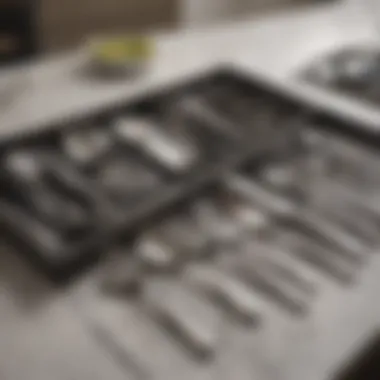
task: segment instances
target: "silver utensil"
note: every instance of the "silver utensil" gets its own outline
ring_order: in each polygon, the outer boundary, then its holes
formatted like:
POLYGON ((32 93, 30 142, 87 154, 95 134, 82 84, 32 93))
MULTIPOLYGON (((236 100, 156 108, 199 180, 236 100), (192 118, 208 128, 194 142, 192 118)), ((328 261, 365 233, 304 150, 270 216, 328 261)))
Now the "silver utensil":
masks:
POLYGON ((317 291, 313 282, 307 277, 299 263, 293 259, 290 252, 277 241, 270 240, 258 241, 251 241, 251 245, 246 247, 255 257, 254 259, 269 267, 275 273, 277 278, 287 283, 289 287, 295 288, 297 292, 302 293, 306 299, 312 299, 316 295, 317 291))
MULTIPOLYGON (((281 247, 290 255, 294 255, 318 268, 323 271, 344 282, 349 281, 353 276, 355 268, 355 262, 347 261, 344 254, 342 257, 331 248, 321 245, 321 243, 296 229, 296 230, 280 228, 275 218, 273 219, 271 215, 266 215, 264 207, 258 207, 247 203, 247 210, 251 209, 258 213, 261 208, 263 218, 260 218, 263 224, 259 228, 260 233, 258 234, 254 227, 251 231, 251 239, 245 240, 245 247, 251 245, 253 251, 258 243, 258 237, 263 244, 267 244, 265 259, 272 261, 272 266, 277 267, 278 274, 287 277, 287 279, 297 283, 304 291, 312 293, 312 285, 300 279, 293 269, 285 266, 283 260, 287 255, 284 253, 280 255, 281 247), (275 263, 277 259, 281 259, 279 263, 275 263)), ((264 188, 253 186, 260 191, 254 194, 259 194, 258 200, 264 198, 264 202, 270 202, 270 204, 277 212, 276 206, 278 199, 277 195, 272 203, 269 190, 264 194, 264 188)), ((291 205, 286 203, 278 202, 280 212, 286 215, 285 211, 293 213, 291 205)), ((241 194, 249 196, 249 186, 238 187, 229 186, 230 191, 235 189, 241 194)), ((235 185, 240 185, 240 182, 236 182, 235 185)))
POLYGON ((113 143, 112 136, 106 128, 96 127, 90 128, 84 127, 83 129, 69 133, 63 137, 63 145, 64 153, 74 162, 81 166, 85 166, 91 164, 111 149, 113 143))
POLYGON ((282 224, 295 229, 300 233, 308 236, 332 248, 336 253, 344 256, 348 259, 358 263, 363 261, 368 250, 364 242, 356 236, 348 233, 334 223, 327 219, 317 215, 311 210, 307 208, 298 207, 295 203, 273 192, 269 191, 255 182, 236 176, 230 176, 226 182, 226 186, 239 193, 256 206, 261 208, 264 212, 268 212, 275 217, 276 224, 282 224))
POLYGON ((195 218, 201 229, 208 236, 210 256, 217 254, 222 249, 235 249, 241 242, 242 235, 240 226, 235 221, 229 214, 225 204, 221 203, 217 198, 213 199, 204 199, 196 202, 193 209, 195 218))
POLYGON ((352 282, 357 271, 357 267, 340 256, 335 254, 330 250, 305 236, 298 235, 293 231, 281 229, 283 230, 278 229, 274 238, 279 245, 285 247, 289 253, 315 268, 320 272, 344 284, 352 282))
POLYGON ((17 206, 2 202, 1 207, 4 220, 4 215, 6 215, 6 221, 9 226, 13 228, 22 239, 34 249, 38 252, 41 252, 45 254, 54 262, 61 259, 63 242, 60 236, 56 233, 48 226, 44 224, 32 217, 27 213, 26 213, 17 206))
POLYGON ((32 151, 16 151, 5 157, 4 166, 7 184, 11 187, 16 199, 35 214, 40 219, 45 223, 55 226, 68 235, 85 230, 90 225, 89 210, 85 205, 61 191, 51 185, 48 180, 48 174, 56 169, 59 171, 59 167, 50 166, 50 161, 54 161, 47 152, 46 154, 32 151))
POLYGON ((151 281, 146 285, 150 288, 144 292, 144 302, 149 313, 153 318, 165 332, 197 358, 201 360, 210 360, 214 355, 218 345, 221 315, 218 310, 208 302, 182 283, 160 278, 155 281, 151 281))
POLYGON ((146 167, 131 159, 120 157, 115 157, 115 158, 101 164, 96 173, 96 179, 103 187, 108 194, 117 201, 122 202, 130 200, 133 200, 154 189, 161 183, 161 179, 157 174, 146 167))
POLYGON ((235 125, 220 114, 213 106, 208 103, 206 99, 198 96, 191 96, 180 100, 179 105, 183 112, 199 120, 203 120, 207 124, 208 128, 212 129, 217 132, 229 136, 234 139, 241 138, 241 132, 236 129, 235 125))
POLYGON ((102 277, 100 283, 102 291, 110 295, 117 296, 133 296, 139 294, 142 289, 144 278, 144 272, 140 261, 126 249, 122 251, 112 255, 112 257, 103 270, 102 277))
POLYGON ((165 240, 178 254, 178 258, 179 264, 184 264, 188 262, 208 256, 209 244, 209 239, 207 235, 200 227, 189 210, 185 210, 172 217, 169 217, 167 221, 163 222, 159 227, 161 234, 165 240))
POLYGON ((296 215, 291 218, 281 220, 284 224, 317 241, 321 244, 331 248, 335 253, 344 257, 348 260, 359 265, 367 258, 367 255, 370 251, 363 240, 349 233, 334 223, 325 218, 322 218, 317 215, 308 212, 301 215, 296 215))
POLYGON ((345 187, 339 186, 335 184, 329 184, 325 190, 320 189, 319 201, 315 201, 315 208, 317 213, 331 220, 335 223, 341 226, 344 230, 357 236, 364 242, 369 249, 373 248, 379 243, 379 232, 380 228, 379 219, 380 213, 376 215, 376 210, 371 210, 369 206, 365 204, 359 195, 354 193, 345 187))
POLYGON ((134 248, 134 253, 143 266, 144 270, 157 273, 167 273, 174 270, 178 262, 178 252, 165 241, 160 235, 158 230, 153 230, 145 233, 138 238, 134 248))
POLYGON ((247 324, 257 323, 259 320, 259 316, 258 312, 259 308, 256 296, 252 290, 245 284, 225 271, 217 268, 215 264, 196 264, 189 267, 185 270, 184 277, 188 282, 207 294, 230 313, 239 322, 247 324))
POLYGON ((199 154, 195 146, 178 133, 174 133, 163 127, 147 119, 125 117, 118 120, 113 129, 119 141, 134 145, 153 158, 163 166, 176 173, 182 173, 188 170, 194 165, 198 158, 199 154))
POLYGON ((279 279, 277 275, 269 265, 261 260, 255 260, 255 253, 246 252, 244 256, 241 257, 235 268, 237 275, 241 276, 241 278, 255 290, 267 297, 268 297, 290 312, 299 315, 305 314, 308 310, 308 305, 303 294, 296 290, 286 282, 279 279))

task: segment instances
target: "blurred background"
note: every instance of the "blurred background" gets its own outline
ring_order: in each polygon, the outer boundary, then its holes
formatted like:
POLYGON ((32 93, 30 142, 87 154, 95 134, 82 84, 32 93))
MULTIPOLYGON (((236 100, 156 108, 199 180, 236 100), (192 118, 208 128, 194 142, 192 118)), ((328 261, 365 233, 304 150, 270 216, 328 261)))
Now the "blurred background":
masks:
POLYGON ((84 0, 80 1, 72 0, 67 0, 63 3, 59 0, 0 0, 0 59, 2 63, 19 60, 33 55, 63 50, 76 46, 85 39, 91 36, 107 32, 122 32, 163 29, 167 30, 208 25, 244 16, 258 15, 276 9, 290 7, 301 4, 311 3, 311 0, 165 0, 84 0))

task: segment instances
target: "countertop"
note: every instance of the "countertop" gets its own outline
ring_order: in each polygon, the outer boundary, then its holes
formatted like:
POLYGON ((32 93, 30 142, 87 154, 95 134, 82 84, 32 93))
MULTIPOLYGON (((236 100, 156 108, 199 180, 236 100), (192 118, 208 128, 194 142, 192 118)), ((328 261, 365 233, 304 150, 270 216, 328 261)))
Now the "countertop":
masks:
MULTIPOLYGON (((83 53, 76 52, 35 62, 0 73, 0 83, 15 75, 24 75, 29 84, 15 104, 0 112, 0 137, 4 138, 38 129, 71 116, 89 112, 93 109, 125 99, 129 99, 201 72, 216 65, 225 64, 232 65, 252 74, 259 75, 302 98, 347 117, 360 120, 375 129, 380 123, 380 114, 371 107, 295 82, 293 74, 298 67, 327 49, 359 41, 375 42, 374 30, 364 19, 340 5, 306 8, 269 17, 264 19, 244 20, 210 29, 185 31, 157 36, 158 55, 145 76, 132 82, 124 81, 108 84, 89 81, 77 74, 83 61, 83 53)), ((102 379, 117 380, 135 378, 106 351, 95 344, 94 337, 89 331, 78 311, 78 290, 82 284, 76 283, 65 289, 56 289, 29 268, 27 264, 4 243, 0 254, 0 380, 7 380, 90 380, 102 379)), ((338 364, 377 328, 380 312, 377 294, 380 284, 380 257, 372 256, 372 263, 355 286, 350 289, 342 289, 329 285, 321 285, 321 295, 312 318, 297 325, 290 321, 280 322, 266 339, 264 334, 258 341, 267 342, 267 354, 258 344, 253 350, 258 356, 246 359, 258 379, 269 380, 327 380, 338 364)), ((252 379, 252 374, 245 373, 232 365, 225 372, 225 380, 252 379)), ((206 378, 215 378, 209 374, 206 378)))

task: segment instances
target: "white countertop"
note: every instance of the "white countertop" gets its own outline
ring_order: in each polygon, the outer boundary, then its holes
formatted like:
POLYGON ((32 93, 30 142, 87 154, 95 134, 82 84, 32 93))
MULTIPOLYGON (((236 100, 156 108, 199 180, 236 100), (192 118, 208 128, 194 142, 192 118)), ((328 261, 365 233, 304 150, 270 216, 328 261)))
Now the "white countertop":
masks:
MULTIPOLYGON (((373 40, 373 29, 338 5, 306 9, 261 20, 249 20, 208 30, 186 31, 157 38, 158 56, 148 74, 135 82, 122 82, 111 84, 89 82, 78 78, 75 73, 81 58, 74 54, 38 62, 13 70, 13 73, 25 72, 32 83, 20 100, 0 116, 0 133, 5 136, 32 130, 69 116, 123 99, 127 99, 202 71, 217 64, 232 64, 244 70, 261 75, 300 96, 353 118, 358 117, 373 126, 380 124, 380 116, 376 110, 337 96, 329 95, 308 86, 295 83, 291 75, 298 66, 320 52, 331 47, 364 40, 373 40)), ((121 380, 127 377, 105 352, 95 347, 93 339, 82 323, 71 303, 76 287, 61 291, 54 289, 30 270, 26 264, 5 246, 0 257, 0 380, 77 380, 98 379, 121 380)), ((264 369, 257 370, 263 380, 327 380, 336 363, 354 348, 355 343, 372 333, 380 315, 377 297, 380 262, 378 257, 355 288, 346 290, 331 286, 324 287, 314 317, 297 326, 287 322, 272 331, 268 339, 263 335, 270 351, 269 357, 273 362, 263 362, 264 369), (342 320, 341 308, 345 309, 347 318, 342 320), (351 333, 346 334, 349 325, 351 333)), ((242 377, 236 367, 226 368, 225 380, 252 380, 252 375, 242 377)), ((262 347, 257 343, 254 351, 260 359, 262 347)), ((250 365, 260 367, 260 362, 248 359, 250 365)), ((4 71, 0 81, 12 74, 4 71)))

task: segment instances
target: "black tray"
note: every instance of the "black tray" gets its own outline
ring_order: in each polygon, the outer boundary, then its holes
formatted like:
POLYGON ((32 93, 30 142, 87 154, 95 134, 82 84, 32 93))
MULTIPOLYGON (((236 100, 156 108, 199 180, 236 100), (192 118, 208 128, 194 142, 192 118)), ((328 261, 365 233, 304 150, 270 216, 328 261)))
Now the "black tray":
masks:
MULTIPOLYGON (((259 78, 254 79, 228 68, 221 68, 189 81, 158 92, 126 104, 119 103, 112 107, 39 130, 28 135, 19 135, 0 143, 0 154, 2 159, 18 149, 30 151, 49 151, 54 157, 51 162, 63 162, 75 176, 82 197, 84 192, 93 203, 91 228, 84 233, 76 235, 74 239, 68 239, 52 224, 36 216, 35 210, 22 205, 12 191, 2 190, 1 194, 0 221, 6 231, 5 235, 22 244, 22 251, 54 280, 67 280, 100 257, 117 241, 131 239, 148 225, 162 218, 178 205, 197 196, 210 186, 219 183, 225 174, 240 168, 248 163, 259 162, 288 150, 296 140, 306 121, 312 120, 315 126, 343 132, 352 138, 365 140, 365 144, 374 142, 373 136, 363 135, 356 125, 352 126, 318 112, 270 86, 259 78), (133 144, 121 144, 117 138, 113 138, 111 147, 85 168, 72 161, 62 149, 62 136, 86 128, 96 128, 110 134, 115 120, 122 116, 150 118, 159 126, 165 125, 173 109, 178 113, 186 131, 195 141, 201 153, 197 162, 187 170, 180 173, 174 172, 156 161, 152 156, 133 144), (135 163, 156 175, 161 181, 127 203, 119 203, 111 199, 101 182, 97 178, 93 168, 111 158, 120 156, 135 163), (54 249, 40 242, 33 231, 37 226, 55 236, 59 242, 54 249)), ((53 170, 55 183, 61 192, 71 199, 78 194, 70 185, 63 186, 59 171, 53 170)), ((4 167, 1 173, 6 174, 4 167)))

